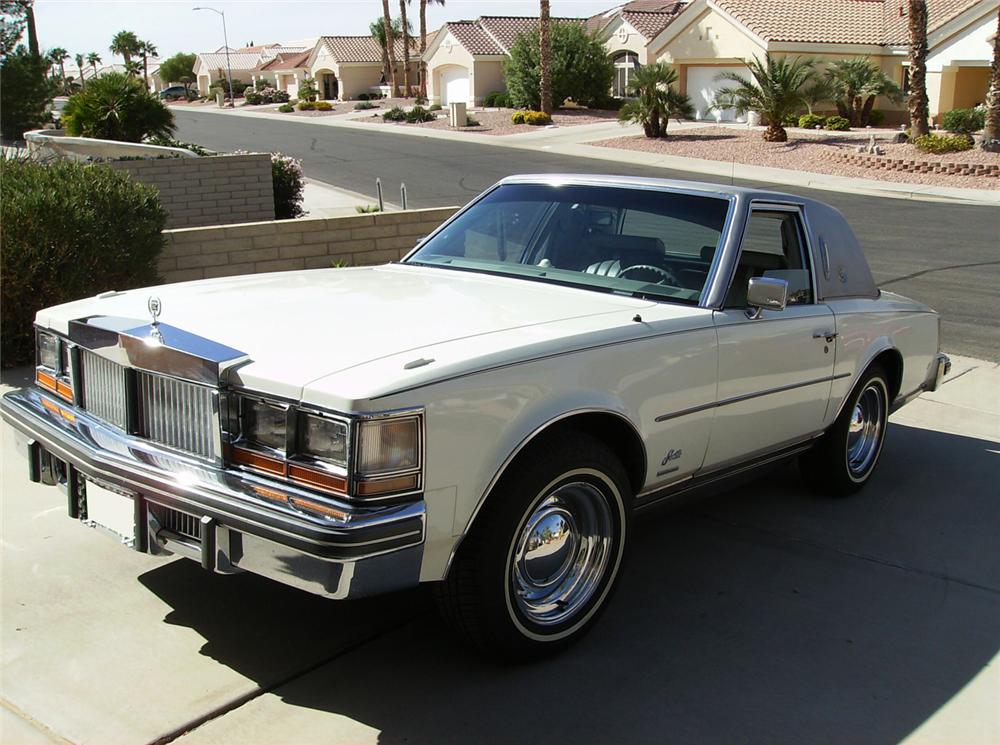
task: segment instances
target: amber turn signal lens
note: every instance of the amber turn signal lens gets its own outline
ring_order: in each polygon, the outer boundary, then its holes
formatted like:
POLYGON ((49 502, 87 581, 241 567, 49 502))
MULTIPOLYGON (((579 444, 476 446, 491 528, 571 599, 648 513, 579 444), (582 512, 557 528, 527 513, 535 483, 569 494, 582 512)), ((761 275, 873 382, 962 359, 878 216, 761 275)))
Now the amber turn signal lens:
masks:
POLYGON ((67 400, 72 401, 73 397, 73 389, 69 384, 61 380, 56 380, 56 393, 67 400))
POLYGON ((289 478, 297 482, 303 483, 314 487, 343 494, 347 492, 347 480, 343 477, 294 464, 289 464, 288 471, 289 478))
POLYGON ((36 370, 35 379, 37 384, 51 391, 55 392, 57 389, 57 382, 55 376, 41 370, 36 370))
POLYGON ((290 501, 292 505, 303 510, 317 513, 332 518, 343 520, 347 519, 347 513, 343 511, 321 503, 297 497, 293 497, 290 501))
POLYGON ((357 483, 356 491, 358 496, 372 496, 413 490, 417 488, 418 477, 415 473, 410 475, 400 476, 377 480, 363 481, 357 483))
POLYGON ((271 457, 242 448, 237 447, 233 447, 231 451, 231 457, 234 462, 254 468, 262 471, 283 476, 285 475, 285 463, 280 459, 271 457))
POLYGON ((253 491, 259 496, 265 499, 281 503, 288 503, 288 496, 281 492, 264 487, 258 486, 253 486, 253 491))

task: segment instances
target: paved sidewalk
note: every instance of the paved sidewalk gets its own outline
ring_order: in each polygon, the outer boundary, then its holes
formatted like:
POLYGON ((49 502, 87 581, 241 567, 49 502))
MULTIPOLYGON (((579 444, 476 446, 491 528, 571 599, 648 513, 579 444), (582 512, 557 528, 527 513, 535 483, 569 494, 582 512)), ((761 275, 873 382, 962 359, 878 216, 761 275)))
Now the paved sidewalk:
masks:
MULTIPOLYGON (((306 211, 306 217, 331 217, 348 216, 358 214, 357 207, 368 207, 374 204, 372 199, 366 195, 337 187, 306 177, 304 181, 302 208, 306 211)), ((385 205, 387 209, 392 209, 396 206, 386 201, 385 205)))
MULTIPOLYGON (((862 495, 840 501, 805 495, 793 467, 683 510, 652 515, 638 523, 629 568, 604 619, 578 647, 555 659, 519 667, 496 665, 456 645, 433 616, 423 593, 406 593, 356 602, 329 602, 254 576, 209 576, 194 562, 138 555, 65 517, 65 499, 56 489, 28 483, 8 427, 1 426, 3 563, 0 567, 0 742, 30 745, 176 742, 180 744, 279 743, 516 743, 547 745, 598 742, 848 742, 858 745, 996 745, 1000 738, 1000 573, 995 533, 1000 522, 1000 365, 953 356, 954 370, 940 391, 924 395, 893 416, 879 469, 862 495)), ((1 391, 26 379, 8 370, 1 391)))
MULTIPOLYGON (((293 118, 276 113, 253 112, 205 107, 196 111, 226 116, 262 117, 287 122, 304 122, 334 127, 361 128, 370 131, 382 128, 395 134, 523 149, 539 149, 554 153, 617 162, 622 162, 704 174, 711 180, 730 180, 741 179, 832 191, 893 198, 1000 206, 1000 190, 973 189, 882 181, 784 169, 647 153, 622 149, 592 146, 587 143, 609 138, 641 133, 641 129, 634 125, 623 126, 614 121, 585 125, 540 128, 538 132, 498 136, 386 124, 361 123, 355 120, 371 115, 371 111, 353 112, 329 117, 293 118)), ((670 131, 714 126, 714 122, 671 122, 670 131)))

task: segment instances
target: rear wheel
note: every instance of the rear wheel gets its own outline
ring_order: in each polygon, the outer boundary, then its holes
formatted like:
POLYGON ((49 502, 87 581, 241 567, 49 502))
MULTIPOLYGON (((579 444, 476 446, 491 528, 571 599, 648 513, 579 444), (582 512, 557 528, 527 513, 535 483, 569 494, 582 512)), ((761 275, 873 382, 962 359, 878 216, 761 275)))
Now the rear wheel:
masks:
POLYGON ((806 482, 816 490, 834 496, 845 496, 855 493, 867 483, 878 461, 885 439, 888 411, 888 386, 886 373, 882 367, 873 364, 863 375, 831 429, 823 435, 814 447, 800 458, 800 469, 806 482))
POLYGON ((438 606, 446 620, 474 645, 509 658, 530 659, 560 650, 582 636, 591 627, 611 596, 624 556, 632 500, 627 477, 618 459, 597 439, 576 432, 557 438, 547 438, 522 455, 489 496, 469 535, 464 539, 447 579, 437 589, 438 606))

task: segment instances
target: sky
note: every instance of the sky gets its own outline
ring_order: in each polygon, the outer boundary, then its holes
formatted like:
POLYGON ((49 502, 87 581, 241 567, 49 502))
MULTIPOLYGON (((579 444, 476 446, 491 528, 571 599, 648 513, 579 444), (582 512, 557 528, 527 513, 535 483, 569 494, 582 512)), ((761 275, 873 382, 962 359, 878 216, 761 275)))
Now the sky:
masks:
MULTIPOLYGON (((132 30, 140 39, 154 42, 162 58, 176 53, 213 51, 223 46, 222 20, 217 14, 206 11, 194 12, 192 8, 203 4, 224 11, 230 47, 236 48, 249 43, 291 42, 326 35, 367 35, 370 22, 381 15, 381 0, 75 0, 36 0, 35 12, 39 41, 41 48, 63 47, 72 55, 97 51, 107 65, 114 58, 108 50, 112 36, 119 30, 132 30)), ((445 21, 474 18, 480 15, 538 15, 538 0, 447 0, 444 6, 428 6, 427 21, 429 30, 435 30, 445 21)), ((619 4, 622 0, 551 0, 552 16, 589 16, 619 4)), ((407 6, 415 29, 419 22, 419 0, 414 0, 407 6)), ((399 0, 389 0, 395 16, 399 7, 399 0)))

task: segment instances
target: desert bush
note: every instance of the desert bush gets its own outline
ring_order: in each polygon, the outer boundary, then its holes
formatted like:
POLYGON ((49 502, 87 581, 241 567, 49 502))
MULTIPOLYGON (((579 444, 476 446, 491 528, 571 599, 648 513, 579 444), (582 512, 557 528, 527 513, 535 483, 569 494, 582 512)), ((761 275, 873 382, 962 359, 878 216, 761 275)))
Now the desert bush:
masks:
POLYGON ((977 107, 970 109, 954 109, 945 113, 942 119, 942 127, 946 130, 953 133, 970 134, 982 130, 985 125, 985 107, 977 107))
POLYGON ((368 110, 377 108, 377 104, 375 104, 368 100, 363 100, 356 103, 353 108, 356 110, 368 110))
POLYGON ((928 134, 914 139, 913 144, 922 152, 938 154, 965 151, 973 148, 973 141, 971 137, 965 134, 956 134, 942 135, 928 134))
POLYGON ((274 197, 276 219, 287 219, 301 217, 304 213, 302 207, 304 182, 301 161, 278 153, 271 153, 272 169, 272 182, 274 197))
POLYGON ((406 112, 400 107, 397 106, 382 114, 382 118, 386 121, 399 122, 406 121, 407 117, 406 112))
POLYGON ((428 108, 429 111, 441 111, 442 109, 442 105, 437 103, 433 104, 431 104, 428 108))
POLYGON ((514 124, 527 124, 537 126, 551 124, 552 120, 550 115, 537 111, 522 110, 514 112, 511 119, 514 124))
POLYGON ((0 208, 5 222, 0 245, 0 261, 5 279, 0 308, 2 319, 0 351, 5 367, 30 362, 33 358, 33 318, 39 309, 112 289, 123 290, 157 283, 157 260, 163 245, 162 231, 166 218, 155 188, 132 180, 128 174, 107 167, 62 160, 46 164, 24 158, 0 161, 0 208))
POLYGON ((113 72, 98 77, 90 82, 85 89, 70 98, 62 114, 62 122, 68 135, 138 143, 149 137, 158 136, 169 137, 175 128, 173 113, 156 97, 151 95, 140 80, 122 73, 113 72))
POLYGON ((315 101, 318 97, 318 88, 315 78, 307 77, 302 80, 298 87, 298 96, 301 101, 315 101))
POLYGON ((406 122, 411 123, 419 123, 433 121, 437 117, 432 113, 430 112, 422 106, 414 106, 410 111, 406 113, 405 118, 406 122))
POLYGON ((365 92, 358 94, 357 99, 359 101, 366 101, 370 100, 371 97, 369 93, 363 93, 365 92))
POLYGON ((295 107, 290 103, 286 103, 278 107, 277 111, 284 113, 290 113, 294 111, 295 107))
POLYGON ((851 129, 851 123, 847 118, 840 116, 831 116, 826 119, 824 125, 824 129, 832 131, 846 131, 851 129))
POLYGON ((472 117, 467 115, 466 120, 466 125, 464 126, 471 127, 480 126, 480 122, 472 117))
POLYGON ((797 118, 797 125, 799 127, 809 129, 815 129, 818 127, 823 127, 826 122, 826 117, 813 114, 805 114, 797 118))
POLYGON ((195 143, 180 141, 171 137, 159 136, 154 136, 145 140, 146 144, 187 149, 200 156, 207 156, 213 154, 209 150, 195 143))
POLYGON ((314 106, 315 110, 320 111, 330 111, 334 108, 332 104, 328 101, 317 101, 314 106))
POLYGON ((485 96, 483 100, 483 106, 487 107, 506 108, 510 108, 511 104, 510 94, 500 91, 493 91, 485 96))
POLYGON ((297 105, 298 110, 303 111, 309 111, 316 110, 317 102, 309 101, 303 101, 301 99, 297 105))

